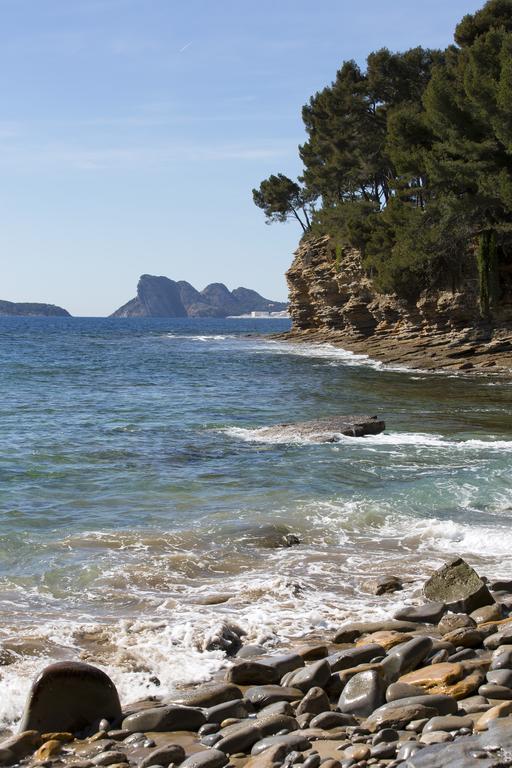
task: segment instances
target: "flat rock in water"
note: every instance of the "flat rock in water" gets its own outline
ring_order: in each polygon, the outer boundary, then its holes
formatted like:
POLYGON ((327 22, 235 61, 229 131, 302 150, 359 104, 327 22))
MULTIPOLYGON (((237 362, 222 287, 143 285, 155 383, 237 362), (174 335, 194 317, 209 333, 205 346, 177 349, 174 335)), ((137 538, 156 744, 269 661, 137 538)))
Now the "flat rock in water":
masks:
POLYGON ((113 682, 104 672, 97 668, 81 662, 59 662, 46 667, 36 679, 29 694, 19 729, 21 731, 37 730, 42 733, 65 731, 73 733, 88 728, 105 718, 111 723, 121 718, 121 708, 117 691, 113 682))
POLYGON ((356 416, 334 416, 322 419, 303 422, 278 424, 260 429, 257 434, 261 438, 290 440, 305 439, 311 442, 320 443, 338 442, 341 436, 358 437, 378 434, 384 431, 386 423, 375 416, 358 415, 356 416))

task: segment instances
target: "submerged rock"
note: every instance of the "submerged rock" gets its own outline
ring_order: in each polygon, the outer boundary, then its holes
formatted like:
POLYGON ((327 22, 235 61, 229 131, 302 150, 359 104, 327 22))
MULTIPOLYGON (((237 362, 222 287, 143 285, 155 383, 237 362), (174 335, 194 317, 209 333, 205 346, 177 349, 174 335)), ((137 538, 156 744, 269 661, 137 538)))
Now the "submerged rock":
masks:
POLYGON ((113 682, 104 672, 90 665, 80 662, 59 662, 46 667, 35 681, 29 694, 20 726, 20 731, 36 730, 42 733, 56 731, 67 731, 73 733, 91 727, 104 718, 111 723, 121 719, 121 708, 117 691, 113 682))
POLYGON ((304 439, 316 443, 338 442, 341 436, 358 437, 378 434, 384 431, 386 423, 375 416, 358 415, 356 416, 335 416, 311 421, 292 423, 285 423, 263 428, 258 431, 259 438, 290 440, 304 439))

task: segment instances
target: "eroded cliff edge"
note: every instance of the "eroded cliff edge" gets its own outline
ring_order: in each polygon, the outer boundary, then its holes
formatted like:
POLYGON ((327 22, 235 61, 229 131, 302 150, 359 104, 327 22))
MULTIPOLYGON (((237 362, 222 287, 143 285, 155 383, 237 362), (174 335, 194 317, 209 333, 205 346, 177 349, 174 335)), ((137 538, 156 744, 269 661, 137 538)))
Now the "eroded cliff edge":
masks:
POLYGON ((393 295, 379 293, 363 269, 359 252, 350 248, 340 252, 328 236, 305 239, 296 252, 293 263, 287 273, 290 298, 290 312, 293 324, 292 331, 284 336, 287 340, 326 342, 390 363, 406 365, 414 368, 466 370, 485 370, 510 373, 512 369, 512 302, 501 306, 499 320, 483 320, 480 314, 477 278, 469 274, 458 290, 439 289, 423 293, 415 302, 408 302, 393 295))

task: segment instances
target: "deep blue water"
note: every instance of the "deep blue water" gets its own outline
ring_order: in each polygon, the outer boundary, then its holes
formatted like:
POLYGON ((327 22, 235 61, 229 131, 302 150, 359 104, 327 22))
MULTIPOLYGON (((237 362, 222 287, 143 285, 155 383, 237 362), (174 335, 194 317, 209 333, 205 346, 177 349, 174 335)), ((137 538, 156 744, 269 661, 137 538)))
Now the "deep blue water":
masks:
POLYGON ((458 551, 485 572, 512 576, 511 496, 512 421, 512 385, 492 377, 471 378, 393 370, 327 346, 292 345, 263 338, 266 334, 287 329, 288 320, 205 320, 0 318, 0 581, 1 641, 17 655, 0 680, 0 718, 16 718, 32 674, 51 659, 82 656, 102 665, 113 674, 125 698, 153 690, 148 678, 157 673, 165 690, 181 680, 202 679, 223 662, 221 653, 201 652, 209 633, 220 621, 235 621, 252 637, 272 644, 361 612, 390 610, 386 600, 378 602, 363 590, 367 575, 396 572, 416 580, 407 592, 388 601, 413 597, 424 575, 446 555, 458 551), (262 442, 257 430, 261 426, 334 414, 362 412, 383 415, 388 425, 385 435, 331 445, 262 442), (290 548, 279 546, 288 530, 300 536, 301 546, 290 548), (216 593, 223 593, 217 605, 204 605, 216 593))

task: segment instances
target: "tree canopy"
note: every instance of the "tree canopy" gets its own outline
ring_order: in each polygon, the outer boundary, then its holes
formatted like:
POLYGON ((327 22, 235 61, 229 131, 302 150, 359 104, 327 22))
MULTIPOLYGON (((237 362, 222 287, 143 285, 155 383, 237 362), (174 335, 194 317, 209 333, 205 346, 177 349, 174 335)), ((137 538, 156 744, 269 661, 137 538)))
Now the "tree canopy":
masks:
POLYGON ((299 220, 306 237, 310 232, 329 233, 340 246, 360 249, 365 267, 381 289, 412 298, 426 288, 449 285, 454 287, 473 274, 480 282, 482 314, 488 315, 507 290, 512 270, 512 0, 490 0, 477 13, 465 16, 455 29, 454 44, 444 51, 416 48, 397 54, 384 48, 369 55, 364 70, 353 61, 344 61, 332 83, 311 97, 302 112, 307 140, 298 148, 304 171, 296 182, 281 174, 271 176, 253 191, 255 203, 264 210, 268 221, 299 220))

